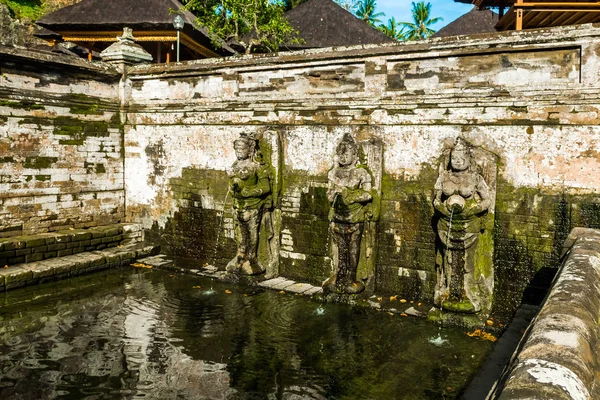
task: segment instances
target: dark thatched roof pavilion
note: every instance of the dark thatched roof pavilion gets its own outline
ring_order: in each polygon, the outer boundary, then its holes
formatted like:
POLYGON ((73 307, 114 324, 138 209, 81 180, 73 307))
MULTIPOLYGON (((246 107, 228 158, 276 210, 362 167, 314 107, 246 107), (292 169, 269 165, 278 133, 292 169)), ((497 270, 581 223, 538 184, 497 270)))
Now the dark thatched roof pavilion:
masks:
POLYGON ((284 14, 293 28, 299 31, 300 38, 304 39, 305 43, 300 45, 290 45, 287 49, 317 48, 322 47, 345 46, 394 42, 394 40, 356 17, 331 0, 309 0, 284 14))
MULTIPOLYGON (((58 10, 39 19, 37 24, 61 35, 63 40, 79 44, 99 52, 115 41, 117 36, 121 35, 124 27, 131 27, 138 43, 153 55, 155 61, 160 62, 171 60, 177 35, 172 22, 177 11, 184 6, 177 0, 85 0, 58 10)), ((235 52, 227 46, 216 47, 212 44, 207 29, 197 25, 195 16, 187 11, 179 11, 185 22, 181 37, 181 59, 185 60, 229 55, 235 52)))
POLYGON ((494 32, 496 31, 495 26, 498 22, 500 16, 490 10, 481 10, 475 7, 471 11, 458 18, 454 21, 442 28, 432 36, 437 37, 463 35, 494 32))

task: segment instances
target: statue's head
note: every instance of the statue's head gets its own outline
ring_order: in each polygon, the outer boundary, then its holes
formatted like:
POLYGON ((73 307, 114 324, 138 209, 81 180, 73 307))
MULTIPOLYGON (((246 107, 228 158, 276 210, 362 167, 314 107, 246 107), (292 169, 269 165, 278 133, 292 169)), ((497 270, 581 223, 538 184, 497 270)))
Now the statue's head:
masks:
POLYGON ((336 153, 338 160, 340 166, 346 166, 350 165, 355 164, 358 159, 358 147, 351 135, 345 134, 343 138, 337 146, 336 153))
POLYGON ((236 139, 233 143, 236 156, 237 160, 245 160, 251 157, 255 151, 256 141, 252 135, 248 133, 242 133, 239 138, 236 139))
POLYGON ((470 164, 470 152, 468 144, 462 138, 458 138, 450 154, 450 166, 452 170, 459 171, 463 171, 469 168, 470 164))

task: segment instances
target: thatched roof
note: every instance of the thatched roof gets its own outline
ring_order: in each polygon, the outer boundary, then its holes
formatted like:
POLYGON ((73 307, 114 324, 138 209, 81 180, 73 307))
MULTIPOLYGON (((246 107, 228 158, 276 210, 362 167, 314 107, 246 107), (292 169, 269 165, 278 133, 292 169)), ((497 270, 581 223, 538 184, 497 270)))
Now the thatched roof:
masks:
POLYGON ((494 26, 498 23, 499 15, 489 10, 481 10, 475 7, 471 11, 458 18, 441 29, 432 36, 437 37, 473 34, 493 32, 497 31, 494 26))
POLYGON ((359 19, 331 0, 309 0, 284 14, 293 28, 299 31, 299 35, 306 43, 301 45, 287 46, 291 48, 311 48, 383 43, 394 42, 391 38, 359 19))
MULTIPOLYGON (((73 5, 62 8, 39 19, 36 23, 41 26, 56 32, 75 31, 79 32, 90 31, 122 31, 123 27, 129 27, 133 29, 135 35, 135 30, 173 30, 173 19, 176 11, 180 10, 183 6, 178 0, 84 0, 73 5)), ((183 31, 199 43, 209 48, 214 48, 210 41, 209 34, 205 27, 197 25, 195 16, 190 11, 179 11, 185 22, 183 31)), ((225 45, 223 49, 214 49, 220 54, 230 54, 234 52, 225 45)))

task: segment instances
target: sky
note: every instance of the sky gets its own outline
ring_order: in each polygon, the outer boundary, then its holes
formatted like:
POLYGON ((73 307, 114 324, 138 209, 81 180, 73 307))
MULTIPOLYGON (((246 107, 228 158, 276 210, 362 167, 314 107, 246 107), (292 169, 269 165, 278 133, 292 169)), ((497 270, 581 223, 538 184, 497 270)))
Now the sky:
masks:
MULTIPOLYGON (((452 0, 424 0, 432 5, 431 11, 432 13, 431 17, 443 17, 443 21, 437 23, 430 27, 436 31, 471 10, 474 6, 469 4, 456 3, 452 0)), ((387 24, 388 19, 394 16, 397 22, 412 22, 412 16, 411 12, 412 6, 412 1, 416 2, 419 0, 377 0, 377 12, 385 12, 386 16, 380 18, 383 23, 387 24)))

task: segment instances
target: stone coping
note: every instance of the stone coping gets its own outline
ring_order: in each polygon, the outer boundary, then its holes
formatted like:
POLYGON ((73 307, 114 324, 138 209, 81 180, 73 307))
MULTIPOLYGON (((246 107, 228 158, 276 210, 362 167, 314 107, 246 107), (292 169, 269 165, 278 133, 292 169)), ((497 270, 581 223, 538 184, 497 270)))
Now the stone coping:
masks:
POLYGON ((213 73, 218 72, 231 73, 231 69, 241 69, 280 68, 286 64, 314 62, 325 62, 330 63, 338 59, 386 56, 401 58, 412 57, 438 57, 459 54, 479 54, 487 51, 496 53, 500 49, 512 46, 521 51, 534 47, 541 49, 552 44, 565 47, 593 39, 600 36, 599 24, 583 24, 576 26, 566 26, 516 31, 497 32, 469 35, 437 37, 424 40, 381 44, 369 44, 310 49, 286 52, 230 56, 219 58, 212 58, 167 64, 139 64, 128 69, 128 77, 133 80, 142 79, 155 79, 159 73, 161 78, 196 73, 213 73))
POLYGON ((514 356, 507 373, 503 377, 495 391, 489 395, 488 399, 514 400, 519 399, 558 399, 591 400, 600 398, 600 389, 597 377, 600 376, 600 363, 597 356, 600 343, 600 230, 574 228, 564 245, 571 247, 565 252, 565 258, 551 290, 539 313, 530 326, 520 345, 520 350, 514 356))
POLYGON ((127 245, 60 257, 37 262, 26 263, 0 268, 0 292, 8 290, 45 282, 79 275, 103 269, 129 265, 139 258, 158 253, 159 246, 137 243, 127 245))
POLYGON ((112 224, 114 225, 101 226, 85 229, 74 229, 45 233, 4 238, 0 238, 0 267, 34 262, 91 251, 101 250, 141 240, 141 226, 136 224, 112 224))

